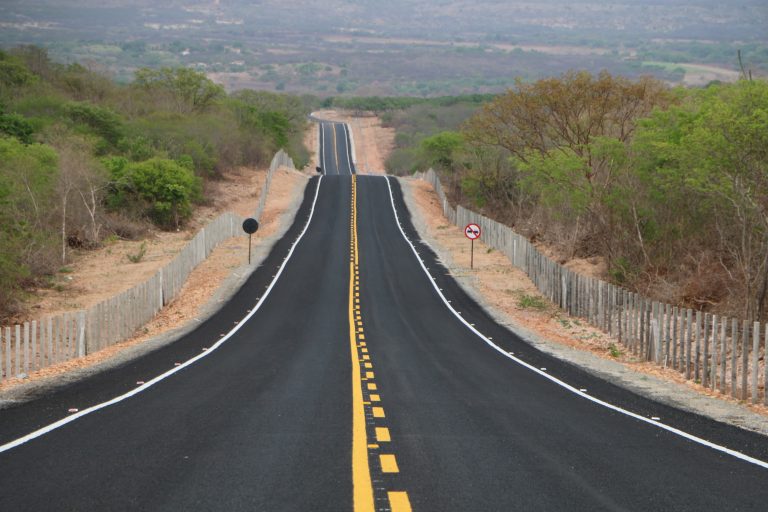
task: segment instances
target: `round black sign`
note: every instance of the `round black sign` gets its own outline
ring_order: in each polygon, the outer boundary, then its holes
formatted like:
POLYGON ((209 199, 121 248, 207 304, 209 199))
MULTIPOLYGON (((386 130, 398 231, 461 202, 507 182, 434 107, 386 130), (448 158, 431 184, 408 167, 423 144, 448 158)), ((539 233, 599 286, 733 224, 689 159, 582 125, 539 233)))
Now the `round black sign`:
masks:
POLYGON ((247 234, 251 234, 255 233, 258 229, 259 225, 257 221, 253 218, 248 218, 244 220, 242 225, 243 229, 247 234))

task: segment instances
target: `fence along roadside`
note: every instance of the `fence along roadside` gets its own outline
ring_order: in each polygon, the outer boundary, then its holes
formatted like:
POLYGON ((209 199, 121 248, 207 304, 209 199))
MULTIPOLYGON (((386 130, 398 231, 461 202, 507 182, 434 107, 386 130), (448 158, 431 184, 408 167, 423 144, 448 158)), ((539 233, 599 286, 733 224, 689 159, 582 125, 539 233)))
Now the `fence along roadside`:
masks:
MULTIPOLYGON (((174 259, 145 281, 87 309, 55 315, 13 326, 0 327, 0 376, 5 380, 25 375, 48 366, 87 355, 132 337, 137 329, 149 322, 166 305, 177 297, 192 270, 209 256, 220 243, 242 233, 240 226, 243 219, 231 212, 225 212, 210 222, 195 235, 178 254, 174 259)), ((263 213, 270 187, 275 171, 281 167, 295 168, 293 160, 281 149, 272 159, 254 216, 258 220, 263 213)))
POLYGON ((768 350, 768 324, 752 323, 661 303, 600 280, 575 273, 542 254, 524 237, 514 232, 511 228, 461 206, 454 208, 448 202, 437 174, 431 168, 426 172, 414 175, 432 185, 440 201, 445 217, 458 228, 473 222, 482 228, 484 243, 503 253, 513 265, 524 271, 543 295, 570 315, 581 318, 613 337, 637 358, 677 370, 688 380, 692 379, 708 388, 744 401, 768 403, 768 366, 765 361, 768 350))

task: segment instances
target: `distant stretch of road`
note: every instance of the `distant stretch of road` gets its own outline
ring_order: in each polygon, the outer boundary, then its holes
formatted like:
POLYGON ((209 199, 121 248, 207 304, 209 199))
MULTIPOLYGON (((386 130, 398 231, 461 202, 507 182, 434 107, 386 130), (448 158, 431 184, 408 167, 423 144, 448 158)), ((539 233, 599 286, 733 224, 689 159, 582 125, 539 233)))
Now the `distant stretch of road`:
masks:
POLYGON ((219 313, 177 342, 110 371, 76 382, 32 401, 0 410, 0 510, 7 510, 446 511, 577 510, 766 510, 768 503, 768 438, 653 402, 542 353, 493 320, 458 285, 413 228, 397 179, 354 175, 343 125, 322 123, 324 174, 310 180, 294 225, 238 293, 219 313))
POLYGON ((348 124, 334 122, 320 121, 320 162, 324 175, 346 175, 355 174, 355 170, 352 157, 352 146, 348 124))

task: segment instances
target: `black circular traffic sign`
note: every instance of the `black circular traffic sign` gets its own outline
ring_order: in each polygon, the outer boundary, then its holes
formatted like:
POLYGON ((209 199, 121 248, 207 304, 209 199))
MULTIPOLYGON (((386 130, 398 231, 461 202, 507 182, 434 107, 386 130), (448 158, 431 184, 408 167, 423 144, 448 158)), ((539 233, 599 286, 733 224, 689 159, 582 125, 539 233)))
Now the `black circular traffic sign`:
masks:
POLYGON ((242 226, 243 230, 249 235, 254 233, 258 230, 259 224, 254 218, 248 218, 244 220, 242 226))

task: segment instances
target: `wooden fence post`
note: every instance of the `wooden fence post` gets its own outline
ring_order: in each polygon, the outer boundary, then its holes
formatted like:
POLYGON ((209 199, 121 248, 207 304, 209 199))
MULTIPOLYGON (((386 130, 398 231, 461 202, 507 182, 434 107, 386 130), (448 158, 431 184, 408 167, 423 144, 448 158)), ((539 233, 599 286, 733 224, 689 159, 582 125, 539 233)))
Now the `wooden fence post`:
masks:
POLYGON ((758 391, 759 369, 759 361, 760 341, 761 327, 759 322, 753 322, 753 338, 752 361, 752 373, 751 386, 752 404, 758 404, 758 391))
POLYGON ((738 395, 737 390, 737 352, 740 344, 739 342, 738 321, 735 317, 732 321, 732 336, 731 343, 732 347, 731 354, 731 396, 736 399, 738 395))
POLYGON ((740 400, 747 400, 748 389, 747 391, 748 383, 748 362, 750 334, 750 326, 749 321, 745 320, 743 322, 742 342, 741 387, 740 400))
POLYGON ((719 320, 717 315, 712 315, 712 328, 711 332, 712 348, 709 381, 709 386, 713 391, 716 387, 717 381, 718 357, 718 320, 719 320))
POLYGON ((721 322, 720 345, 721 343, 720 366, 720 393, 727 393, 726 375, 727 369, 727 350, 728 346, 727 339, 727 317, 724 317, 721 322))

